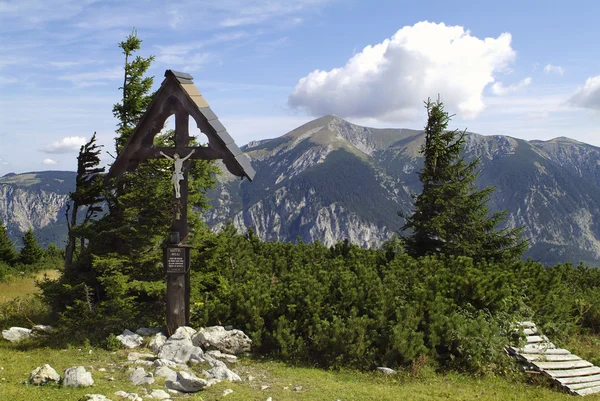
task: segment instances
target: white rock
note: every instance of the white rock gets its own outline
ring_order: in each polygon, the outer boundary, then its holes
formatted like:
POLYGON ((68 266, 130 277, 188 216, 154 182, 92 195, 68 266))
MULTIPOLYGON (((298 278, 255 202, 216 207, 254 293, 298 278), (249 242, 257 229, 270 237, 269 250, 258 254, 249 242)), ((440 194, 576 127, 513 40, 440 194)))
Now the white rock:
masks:
POLYGON ((160 400, 169 399, 171 398, 170 394, 169 394, 163 390, 159 389, 154 389, 149 395, 150 398, 156 399, 160 400))
POLYGON ((152 336, 158 333, 161 333, 162 330, 159 328, 139 328, 135 333, 142 336, 152 336))
POLYGON ((84 399, 86 401, 112 401, 109 399, 105 396, 101 394, 85 394, 84 399))
POLYGON ((153 374, 145 372, 144 367, 137 367, 129 376, 130 381, 135 385, 138 386, 146 384, 154 384, 154 379, 153 374))
POLYGON ((150 359, 154 360, 156 358, 154 354, 147 353, 129 352, 128 355, 128 361, 136 361, 142 359, 150 359))
POLYGON ((227 368, 226 364, 222 361, 218 360, 211 355, 209 354, 205 354, 203 357, 204 361, 208 363, 211 367, 223 367, 227 368))
POLYGON ((53 331, 55 329, 51 326, 47 325, 35 325, 32 327, 32 331, 35 333, 49 333, 53 331))
POLYGON ((263 391, 270 388, 272 387, 269 385, 261 385, 260 390, 263 391))
POLYGON ((202 347, 205 349, 214 349, 229 354, 238 354, 250 351, 252 340, 240 330, 225 330, 225 328, 221 326, 214 326, 206 328, 202 328, 197 334, 193 336, 192 340, 195 345, 202 347))
POLYGON ((127 329, 125 329, 122 334, 116 337, 121 343, 125 347, 130 349, 138 347, 143 343, 143 337, 139 335, 134 333, 127 329))
POLYGON ((266 401, 272 401, 272 397, 268 397, 266 401))
POLYGON ((42 385, 51 382, 58 383, 60 380, 60 376, 49 364, 45 364, 41 367, 38 367, 32 371, 28 380, 29 383, 35 385, 42 385))
POLYGON ((27 338, 31 337, 32 331, 33 330, 25 328, 19 327, 12 327, 7 330, 3 330, 2 333, 3 338, 11 342, 18 342, 27 338))
POLYGON ((174 362, 183 364, 187 363, 192 355, 202 356, 203 352, 201 348, 193 345, 190 333, 195 330, 185 326, 177 329, 174 335, 167 339, 164 345, 160 349, 158 356, 159 359, 166 359, 174 362))
POLYGON ((222 396, 224 397, 234 392, 233 391, 232 389, 225 389, 223 392, 222 396))
POLYGON ((155 376, 163 377, 167 380, 176 381, 177 377, 177 372, 173 370, 166 366, 160 366, 156 368, 154 372, 155 376))
POLYGON ((217 350, 211 350, 206 352, 206 354, 210 355, 217 359, 221 359, 227 362, 228 363, 236 363, 238 358, 234 355, 223 353, 221 351, 217 350))
POLYGON ((68 387, 84 387, 93 385, 94 381, 90 372, 87 372, 83 366, 77 366, 66 369, 64 376, 63 386, 68 387))
POLYGON ((377 370, 382 373, 387 375, 396 373, 396 371, 390 368, 384 367, 377 367, 377 370))
POLYGON ((115 395, 123 399, 125 399, 129 401, 143 401, 142 397, 141 397, 136 393, 128 393, 124 391, 119 391, 115 392, 115 395))
POLYGON ((165 335, 161 333, 156 333, 152 338, 149 344, 150 348, 156 353, 159 353, 160 350, 165 343, 167 339, 165 335))
POLYGON ((207 388, 212 386, 216 384, 221 382, 221 380, 213 378, 209 379, 208 378, 206 386, 207 388))
POLYGON ((167 388, 187 393, 197 392, 201 390, 206 387, 207 381, 192 374, 185 372, 178 372, 176 381, 167 380, 166 382, 167 388))
POLYGON ((229 380, 230 382, 235 381, 241 381, 241 378, 237 374, 225 367, 218 366, 213 368, 208 371, 209 377, 222 380, 229 380))

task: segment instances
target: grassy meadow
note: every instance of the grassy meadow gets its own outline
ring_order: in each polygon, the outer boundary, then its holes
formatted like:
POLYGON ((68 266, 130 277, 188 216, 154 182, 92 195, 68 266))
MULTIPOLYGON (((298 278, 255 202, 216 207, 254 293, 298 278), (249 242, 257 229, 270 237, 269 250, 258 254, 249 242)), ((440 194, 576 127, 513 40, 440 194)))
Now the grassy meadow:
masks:
MULTIPOLYGON (((241 358, 238 363, 230 367, 241 376, 243 382, 236 383, 222 382, 199 393, 182 396, 189 400, 200 400, 263 401, 270 397, 275 401, 298 400, 324 401, 451 400, 566 400, 572 397, 552 387, 543 377, 508 372, 505 377, 491 377, 479 378, 455 373, 443 374, 434 372, 425 362, 389 376, 371 372, 361 372, 349 370, 324 370, 307 367, 293 367, 280 362, 250 358, 241 358), (223 397, 224 389, 232 389, 233 393, 223 397)), ((103 394, 115 401, 119 399, 113 394, 120 390, 137 393, 143 396, 144 389, 132 385, 128 379, 129 369, 134 365, 127 361, 127 350, 114 352, 92 347, 88 344, 70 344, 60 348, 52 347, 40 340, 14 344, 0 340, 0 400, 21 401, 61 400, 75 401, 90 393, 103 394), (39 387, 26 384, 30 371, 46 363, 51 364, 60 374, 68 367, 81 365, 91 372, 95 381, 94 386, 87 388, 65 388, 54 385, 39 387)), ((15 297, 25 298, 37 292, 34 277, 23 277, 0 284, 0 303, 12 302, 15 297)), ((569 345, 584 353, 583 357, 591 357, 598 348, 600 340, 594 337, 578 337, 569 345)), ((148 393, 153 389, 164 388, 164 379, 158 378, 153 385, 143 386, 148 393)), ((193 366, 192 370, 201 377, 202 366, 193 366)), ((57 272, 46 272, 38 275, 38 279, 45 274, 56 278, 57 272)), ((586 397, 590 400, 600 400, 600 395, 586 397)))

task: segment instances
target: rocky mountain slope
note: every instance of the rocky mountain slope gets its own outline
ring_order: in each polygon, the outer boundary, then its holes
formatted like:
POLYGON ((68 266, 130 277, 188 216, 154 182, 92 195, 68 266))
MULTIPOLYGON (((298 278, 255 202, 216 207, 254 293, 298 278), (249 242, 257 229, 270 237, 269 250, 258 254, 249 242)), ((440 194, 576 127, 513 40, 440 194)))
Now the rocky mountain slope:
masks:
POLYGON ((76 173, 64 171, 45 171, 14 175, 10 174, 0 177, 0 222, 5 225, 9 236, 18 242, 23 233, 32 228, 35 232, 39 242, 44 246, 50 243, 55 243, 62 247, 66 238, 67 229, 65 219, 65 209, 69 191, 74 190, 76 173))
MULTIPOLYGON (((215 207, 204 215, 211 226, 219 227, 230 219, 240 231, 251 226, 261 238, 271 241, 295 241, 299 236, 305 241, 318 240, 328 245, 345 238, 363 246, 378 246, 396 233, 404 223, 396 212, 411 213, 413 195, 421 191, 417 174, 423 162, 418 152, 425 138, 422 131, 399 129, 375 129, 354 125, 334 116, 327 116, 308 123, 278 138, 250 143, 243 150, 252 158, 257 174, 254 182, 241 182, 226 174, 213 194, 215 207)), ((491 185, 497 187, 490 204, 491 211, 507 209, 507 226, 523 226, 531 246, 526 255, 547 263, 571 260, 597 264, 600 259, 600 227, 597 222, 600 208, 600 148, 565 138, 530 142, 504 136, 485 136, 469 133, 465 149, 467 158, 481 157, 481 173, 477 182, 479 186, 491 185)))
MULTIPOLYGON (((211 227, 218 229, 230 220, 241 231, 251 227, 265 241, 320 241, 329 245, 346 238, 363 246, 378 246, 393 236, 404 223, 397 212, 411 213, 413 195, 421 191, 417 174, 423 162, 419 151, 424 139, 423 131, 402 129, 376 129, 354 125, 335 116, 326 116, 310 122, 278 138, 252 142, 243 148, 257 172, 254 182, 241 181, 224 171, 216 189, 210 192, 213 208, 205 212, 203 216, 211 227)), ((526 255, 549 264, 565 261, 584 262, 596 265, 600 262, 600 148, 565 138, 530 142, 504 136, 484 136, 469 132, 466 145, 466 158, 481 157, 481 171, 477 184, 497 187, 490 201, 491 211, 507 209, 507 226, 523 226, 531 246, 526 255)), ((75 173, 45 172, 0 178, 0 219, 8 224, 9 232, 14 235, 32 226, 45 232, 56 232, 55 227, 62 226, 62 232, 48 237, 64 237, 64 204, 68 190, 72 190, 75 173)))

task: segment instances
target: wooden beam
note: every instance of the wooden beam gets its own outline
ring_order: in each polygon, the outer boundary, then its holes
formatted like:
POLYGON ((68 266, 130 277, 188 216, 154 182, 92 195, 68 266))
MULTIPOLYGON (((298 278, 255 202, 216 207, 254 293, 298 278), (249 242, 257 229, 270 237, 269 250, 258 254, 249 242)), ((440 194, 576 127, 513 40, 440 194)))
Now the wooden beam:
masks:
POLYGON ((189 155, 193 150, 194 152, 190 158, 198 160, 214 160, 223 158, 223 155, 219 152, 209 147, 200 146, 198 147, 188 147, 190 146, 173 148, 148 146, 144 146, 137 151, 131 158, 135 160, 142 160, 152 158, 164 158, 160 153, 161 151, 171 157, 177 152, 182 157, 189 155))

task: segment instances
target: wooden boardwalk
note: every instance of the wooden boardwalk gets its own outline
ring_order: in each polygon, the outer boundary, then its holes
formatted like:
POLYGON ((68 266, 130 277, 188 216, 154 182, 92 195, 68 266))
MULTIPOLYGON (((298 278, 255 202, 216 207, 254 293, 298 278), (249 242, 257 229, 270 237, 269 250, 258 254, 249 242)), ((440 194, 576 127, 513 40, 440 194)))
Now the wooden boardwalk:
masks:
POLYGON ((549 341, 547 337, 539 333, 535 324, 531 322, 519 322, 521 328, 526 336, 527 344, 521 348, 506 346, 507 352, 529 366, 532 369, 548 376, 556 383, 570 393, 576 395, 586 395, 600 392, 600 368, 586 361, 564 349, 557 348, 549 341))

